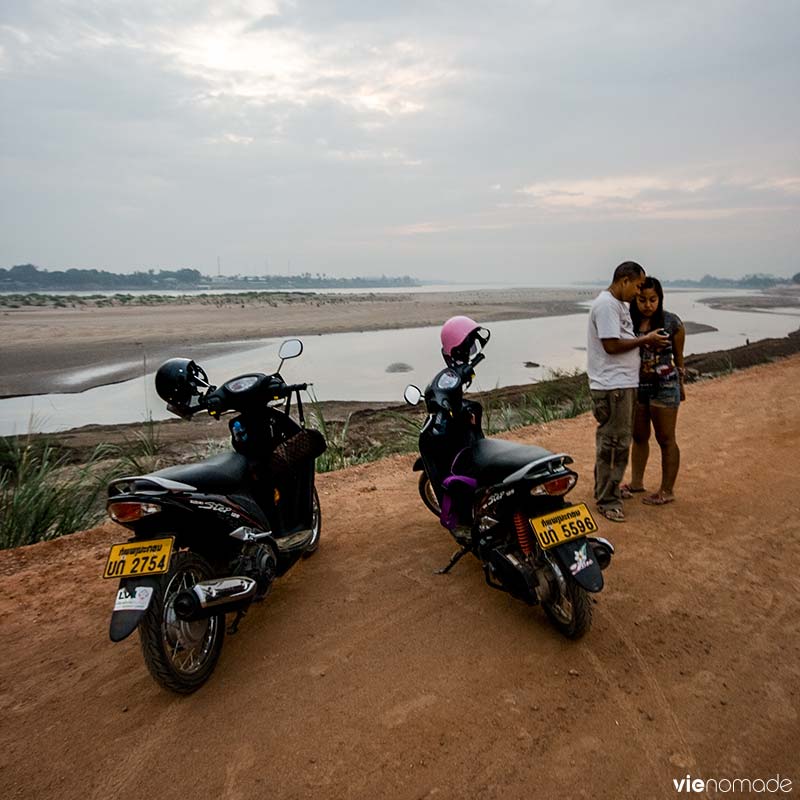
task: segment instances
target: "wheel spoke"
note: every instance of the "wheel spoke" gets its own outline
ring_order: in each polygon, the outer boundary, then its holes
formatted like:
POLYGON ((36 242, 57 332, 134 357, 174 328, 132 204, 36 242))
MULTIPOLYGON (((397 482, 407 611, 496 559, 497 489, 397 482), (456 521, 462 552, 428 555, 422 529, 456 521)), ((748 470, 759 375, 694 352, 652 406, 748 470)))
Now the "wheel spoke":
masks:
POLYGON ((221 632, 217 617, 188 621, 182 619, 175 614, 175 600, 181 592, 190 591, 197 582, 210 578, 214 574, 201 558, 191 554, 181 555, 166 578, 157 611, 160 625, 155 630, 149 629, 160 638, 158 651, 161 663, 154 669, 146 654, 145 658, 156 679, 168 688, 175 688, 171 682, 185 687, 194 684, 195 688, 207 676, 219 650, 221 632), (162 678, 167 673, 170 677, 162 678))

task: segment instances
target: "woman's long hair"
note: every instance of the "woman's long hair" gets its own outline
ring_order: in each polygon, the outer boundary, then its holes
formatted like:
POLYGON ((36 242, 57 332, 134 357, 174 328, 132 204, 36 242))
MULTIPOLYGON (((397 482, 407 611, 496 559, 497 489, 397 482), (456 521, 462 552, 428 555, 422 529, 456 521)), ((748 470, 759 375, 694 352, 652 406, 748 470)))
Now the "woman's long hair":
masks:
MULTIPOLYGON (((650 319, 650 330, 653 331, 664 327, 664 304, 663 300, 664 296, 662 285, 658 279, 653 277, 645 277, 641 290, 649 289, 653 289, 657 294, 659 301, 657 309, 650 319)), ((639 310, 637 301, 635 298, 630 305, 630 312, 634 327, 634 331, 638 334, 643 316, 639 310)))

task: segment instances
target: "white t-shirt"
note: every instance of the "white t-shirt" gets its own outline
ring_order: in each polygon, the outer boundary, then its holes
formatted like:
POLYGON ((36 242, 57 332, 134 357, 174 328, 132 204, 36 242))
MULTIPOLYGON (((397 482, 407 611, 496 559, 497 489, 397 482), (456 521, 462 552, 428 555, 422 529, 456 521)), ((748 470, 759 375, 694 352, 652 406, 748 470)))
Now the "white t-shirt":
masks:
POLYGON ((589 316, 587 354, 587 369, 591 389, 606 390, 639 387, 640 354, 639 347, 620 354, 608 354, 604 348, 601 339, 636 339, 628 305, 616 299, 608 290, 604 290, 592 303, 589 316))

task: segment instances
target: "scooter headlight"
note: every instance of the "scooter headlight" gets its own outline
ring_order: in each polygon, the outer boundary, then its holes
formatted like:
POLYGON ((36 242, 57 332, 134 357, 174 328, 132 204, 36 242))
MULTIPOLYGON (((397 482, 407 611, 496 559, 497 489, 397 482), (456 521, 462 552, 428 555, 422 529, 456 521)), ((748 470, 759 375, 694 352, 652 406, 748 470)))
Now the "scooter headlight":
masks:
POLYGON ((442 373, 437 381, 437 388, 444 390, 449 390, 458 386, 461 382, 459 377, 453 370, 447 370, 442 373))
POLYGON ((253 375, 238 378, 229 382, 224 386, 227 390, 233 393, 237 393, 245 391, 253 387, 259 381, 259 376, 253 375))

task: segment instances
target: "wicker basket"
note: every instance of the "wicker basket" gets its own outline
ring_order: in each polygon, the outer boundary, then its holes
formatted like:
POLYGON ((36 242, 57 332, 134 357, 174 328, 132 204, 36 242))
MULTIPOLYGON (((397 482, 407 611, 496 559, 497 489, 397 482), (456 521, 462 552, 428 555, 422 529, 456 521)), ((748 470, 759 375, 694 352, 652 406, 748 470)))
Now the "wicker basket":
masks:
POLYGON ((319 431, 303 429, 276 447, 272 453, 268 462, 269 470, 274 473, 283 473, 293 471, 324 453, 327 447, 324 437, 319 431))

